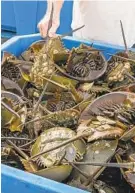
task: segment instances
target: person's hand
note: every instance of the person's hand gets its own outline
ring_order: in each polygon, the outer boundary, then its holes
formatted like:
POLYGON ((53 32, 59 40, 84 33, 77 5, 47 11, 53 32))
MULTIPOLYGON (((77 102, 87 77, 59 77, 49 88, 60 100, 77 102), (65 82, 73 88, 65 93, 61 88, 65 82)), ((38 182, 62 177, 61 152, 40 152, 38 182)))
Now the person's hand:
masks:
MULTIPOLYGON (((47 33, 49 22, 50 17, 47 15, 46 15, 38 24, 39 31, 42 37, 45 38, 47 35, 47 33)), ((52 25, 50 29, 48 34, 50 38, 51 37, 55 37, 56 36, 56 32, 60 24, 60 19, 56 17, 52 20, 52 25)))

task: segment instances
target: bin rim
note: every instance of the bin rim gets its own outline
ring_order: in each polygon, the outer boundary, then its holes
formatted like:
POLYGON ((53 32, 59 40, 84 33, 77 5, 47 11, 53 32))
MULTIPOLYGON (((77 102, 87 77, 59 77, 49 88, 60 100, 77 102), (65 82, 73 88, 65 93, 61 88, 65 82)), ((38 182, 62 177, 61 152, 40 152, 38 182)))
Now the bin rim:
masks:
MULTIPOLYGON (((34 175, 36 174, 29 173, 25 171, 23 171, 19 169, 14 168, 3 164, 1 164, 1 174, 3 179, 3 176, 9 177, 15 180, 15 182, 19 181, 19 182, 27 184, 38 187, 41 189, 45 190, 49 190, 50 192, 57 193, 63 193, 63 189, 64 191, 64 193, 70 193, 68 192, 77 193, 87 193, 87 191, 86 191, 72 187, 68 185, 60 183, 50 179, 44 178, 40 176, 34 175)), ((8 181, 7 182, 8 184, 8 181)))
MULTIPOLYGON (((66 36, 66 37, 62 39, 64 40, 70 40, 76 42, 82 43, 83 42, 85 44, 91 44, 89 43, 93 42, 93 45, 98 46, 103 46, 107 48, 110 47, 108 48, 115 49, 123 50, 125 49, 124 46, 115 45, 107 43, 102 43, 104 42, 93 40, 95 41, 91 40, 88 40, 84 39, 76 38, 72 36, 66 36)), ((6 48, 9 44, 14 43, 18 40, 21 39, 32 38, 36 37, 40 39, 42 39, 42 36, 41 38, 40 33, 35 33, 37 34, 33 34, 25 35, 17 36, 13 37, 7 41, 3 44, 2 43, 1 50, 1 51, 6 49, 6 48)), ((130 48, 128 49, 135 52, 135 48, 130 48)), ((61 35, 59 34, 58 34, 56 35, 61 35)))

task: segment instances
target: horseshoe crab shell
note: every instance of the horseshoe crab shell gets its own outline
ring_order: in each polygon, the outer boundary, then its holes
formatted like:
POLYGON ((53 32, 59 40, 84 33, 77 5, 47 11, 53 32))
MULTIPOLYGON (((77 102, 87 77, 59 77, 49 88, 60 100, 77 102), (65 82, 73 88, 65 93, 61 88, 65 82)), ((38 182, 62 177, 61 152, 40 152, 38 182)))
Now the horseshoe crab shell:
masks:
POLYGON ((67 110, 55 112, 47 115, 43 116, 43 119, 41 121, 42 126, 43 124, 42 128, 43 132, 46 128, 47 129, 57 126, 70 128, 75 129, 78 123, 79 115, 80 115, 79 111, 78 111, 74 109, 67 109, 67 110))
POLYGON ((120 104, 122 103, 127 99, 133 100, 132 101, 135 106, 135 95, 134 93, 122 92, 114 92, 112 93, 106 94, 96 99, 88 106, 87 107, 82 113, 80 117, 80 120, 85 120, 89 119, 91 115, 95 114, 96 115, 100 115, 101 111, 100 108, 101 108, 107 105, 108 106, 114 104, 120 104))
POLYGON ((23 101, 21 97, 13 93, 6 91, 2 91, 1 93, 1 97, 4 99, 6 99, 6 102, 9 103, 9 106, 11 109, 15 107, 15 103, 18 103, 24 105, 21 107, 20 108, 18 104, 18 106, 20 111, 19 114, 20 118, 11 113, 9 110, 4 107, 2 107, 2 125, 5 126, 3 125, 8 125, 10 130, 13 131, 22 131, 23 127, 24 126, 19 126, 22 122, 22 124, 25 123, 27 113, 27 109, 26 104, 23 104, 24 101, 23 101))
MULTIPOLYGON (((91 82, 101 77, 105 72, 107 68, 107 62, 103 54, 95 49, 94 53, 92 49, 92 52, 91 49, 92 48, 84 45, 82 45, 83 48, 81 49, 84 49, 84 53, 88 51, 90 52, 91 51, 91 56, 92 54, 93 56, 95 52, 97 52, 99 56, 100 56, 102 60, 103 66, 101 69, 94 70, 90 69, 88 75, 86 72, 86 76, 82 77, 77 76, 77 75, 75 76, 68 73, 69 69, 68 71, 69 68, 68 67, 66 71, 62 68, 57 65, 55 65, 56 69, 58 70, 64 75, 72 79, 76 80, 80 82, 91 82)), ((80 69, 84 66, 80 66, 79 69, 82 70, 80 69)), ((77 65, 79 64, 79 60, 77 64, 77 65)), ((82 48, 77 48, 80 49, 82 48)), ((72 51, 71 52, 72 54, 72 51)), ((71 70, 72 72, 72 69, 71 70)))
MULTIPOLYGON (((60 161, 63 156, 68 160, 71 161, 76 160, 74 159, 81 160, 83 157, 84 152, 85 154, 85 144, 82 140, 78 140, 74 142, 62 147, 45 154, 41 155, 37 160, 38 165, 41 166, 46 167, 50 167, 54 165, 60 161)), ((35 143, 32 147, 31 152, 31 156, 33 156, 41 152, 42 152, 51 147, 54 147, 66 140, 73 138, 76 134, 75 132, 68 128, 60 127, 55 127, 50 129, 49 129, 42 133, 37 139, 35 143)))
POLYGON ((68 165, 62 165, 58 166, 54 166, 50 168, 42 169, 35 172, 34 173, 34 174, 47 178, 60 182, 66 179, 70 174, 72 170, 72 166, 68 165))
MULTIPOLYGON (((100 162, 107 162, 113 156, 118 144, 118 140, 98 140, 93 143, 88 144, 86 151, 86 154, 85 154, 83 159, 82 162, 98 162, 100 159, 100 162)), ((92 177, 97 176, 98 178, 97 174, 102 167, 100 166, 82 165, 78 165, 79 169, 83 172, 87 174, 90 177, 92 177)), ((80 179, 82 183, 83 183, 87 181, 87 179, 81 174, 79 172, 75 170, 73 173, 73 179, 81 178, 80 179)))
POLYGON ((44 40, 41 40, 37 41, 31 44, 26 51, 25 51, 21 54, 20 59, 22 58, 24 60, 29 61, 33 60, 36 55, 37 54, 38 54, 43 47, 45 43, 45 41, 44 40))
POLYGON ((1 78, 1 82, 2 90, 5 90, 10 91, 16 94, 24 96, 23 90, 22 90, 18 84, 11 80, 7 78, 2 76, 1 78))

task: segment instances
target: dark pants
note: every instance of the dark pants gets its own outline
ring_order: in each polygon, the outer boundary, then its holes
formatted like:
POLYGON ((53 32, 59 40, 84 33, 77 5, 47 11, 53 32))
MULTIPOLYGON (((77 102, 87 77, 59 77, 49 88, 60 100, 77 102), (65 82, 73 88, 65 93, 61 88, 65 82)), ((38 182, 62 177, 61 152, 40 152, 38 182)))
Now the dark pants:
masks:
POLYGON ((135 48, 135 44, 133 44, 132 48, 135 48))

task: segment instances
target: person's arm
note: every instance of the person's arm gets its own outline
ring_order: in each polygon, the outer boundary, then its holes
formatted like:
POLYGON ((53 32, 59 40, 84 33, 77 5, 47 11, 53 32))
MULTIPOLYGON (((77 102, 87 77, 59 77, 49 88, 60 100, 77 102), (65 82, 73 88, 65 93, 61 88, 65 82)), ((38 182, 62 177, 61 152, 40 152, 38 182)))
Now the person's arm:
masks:
POLYGON ((40 33, 42 37, 46 37, 47 33, 48 25, 50 17, 50 15, 52 7, 52 2, 53 4, 53 13, 52 26, 49 31, 49 35, 50 37, 54 37, 56 34, 56 32, 60 24, 60 15, 61 11, 64 1, 65 0, 47 0, 47 10, 45 15, 39 23, 38 26, 40 33))

